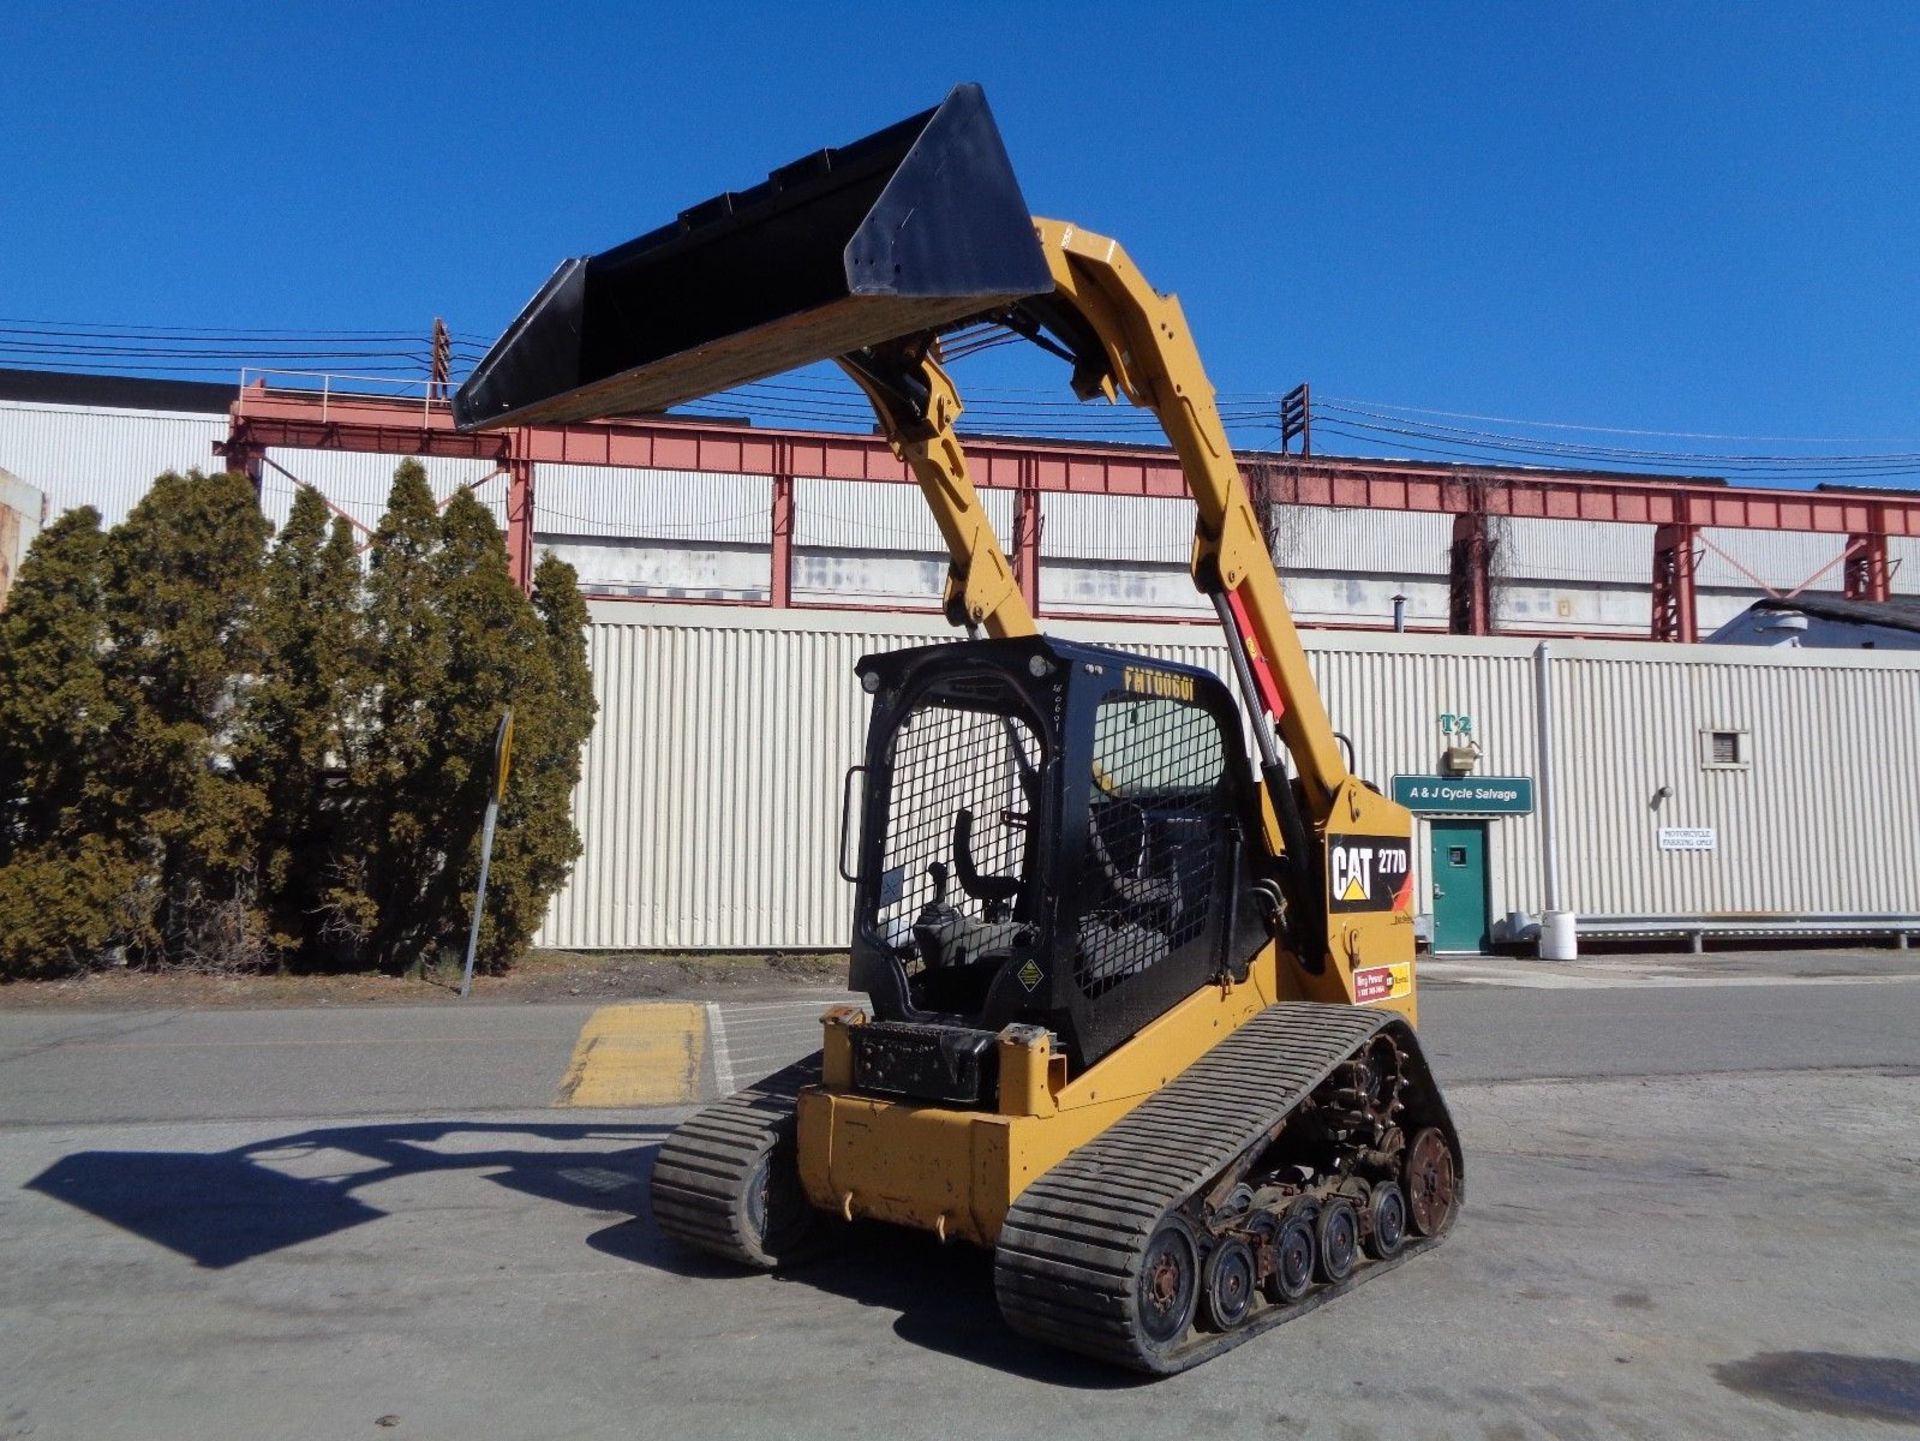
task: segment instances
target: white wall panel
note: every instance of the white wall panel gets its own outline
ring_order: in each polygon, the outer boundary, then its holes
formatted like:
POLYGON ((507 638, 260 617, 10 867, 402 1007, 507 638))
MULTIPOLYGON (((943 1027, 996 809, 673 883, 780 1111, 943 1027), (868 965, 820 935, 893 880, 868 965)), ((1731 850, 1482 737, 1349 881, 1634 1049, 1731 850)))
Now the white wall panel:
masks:
POLYGON ((1890 564, 1892 568, 1891 589, 1895 595, 1920 595, 1920 538, 1892 538, 1888 544, 1890 564))
MULTIPOLYGON (((899 552, 937 555, 944 565, 948 552, 917 485, 839 481, 801 477, 795 479, 795 545, 822 550, 899 552)), ((1012 550, 1013 495, 1005 490, 980 491, 981 504, 1004 549, 1012 550)))
POLYGON ((765 602, 770 592, 770 557, 765 547, 658 543, 635 539, 551 535, 543 527, 536 531, 536 554, 551 552, 575 567, 581 588, 591 593, 657 599, 765 602))
POLYGON ((949 562, 946 553, 816 549, 795 546, 792 559, 793 599, 803 606, 862 606, 937 613, 940 609, 949 562))
POLYGON ((1578 913, 1593 915, 1920 913, 1920 733, 1920 658, 1810 650, 1749 652, 1737 647, 1634 646, 1612 653, 1591 643, 1568 643, 1555 665, 1556 745, 1566 798, 1559 836, 1569 863, 1569 902, 1578 913), (1702 729, 1745 730, 1751 736, 1752 764, 1744 770, 1707 769, 1701 765, 1702 729), (1660 827, 1709 827, 1718 839, 1712 852, 1661 851, 1656 833, 1660 827))
POLYGON ((49 496, 49 520, 70 508, 89 504, 101 513, 104 525, 118 524, 160 473, 195 469, 210 473, 224 468, 224 461, 213 453, 214 442, 226 439, 228 427, 224 416, 0 401, 0 466, 49 496))
POLYGON ((1188 616, 1210 620, 1214 614, 1210 601, 1196 590, 1185 557, 1177 564, 1143 564, 1077 559, 1045 560, 1040 569, 1040 604, 1043 614, 1101 615, 1121 618, 1129 616, 1188 616))
POLYGON ((1364 575, 1447 576, 1453 525, 1450 516, 1409 512, 1385 512, 1305 506, 1278 506, 1275 515, 1275 558, 1282 571, 1339 571, 1364 575))
POLYGON ((542 533, 664 540, 693 546, 770 544, 772 478, 759 475, 738 475, 577 465, 541 464, 535 467, 536 529, 542 533))
POLYGON ((1810 590, 1838 593, 1843 589, 1843 565, 1839 562, 1848 542, 1844 535, 1703 528, 1696 578, 1700 585, 1740 588, 1757 597, 1763 593, 1761 585, 1784 591, 1796 590, 1820 573, 1810 590))
POLYGON ((1655 527, 1650 525, 1603 523, 1570 523, 1521 517, 1502 517, 1492 522, 1498 545, 1494 567, 1500 575, 1519 581, 1606 581, 1648 588, 1655 527))
POLYGON ((1046 493, 1041 496, 1042 527, 1040 540, 1043 559, 1051 558, 1137 562, 1143 565, 1187 565, 1190 556, 1194 529, 1194 506, 1186 499, 1046 493))

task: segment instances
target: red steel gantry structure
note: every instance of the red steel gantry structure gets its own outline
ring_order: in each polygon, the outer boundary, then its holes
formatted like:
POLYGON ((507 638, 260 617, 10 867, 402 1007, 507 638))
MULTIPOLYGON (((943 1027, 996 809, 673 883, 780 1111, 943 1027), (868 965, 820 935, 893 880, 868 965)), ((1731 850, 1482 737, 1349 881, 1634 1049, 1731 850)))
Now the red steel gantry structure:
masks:
MULTIPOLYGON (((1482 635, 1492 630, 1490 525, 1500 517, 1654 525, 1652 639, 1697 641, 1695 571, 1706 527, 1832 535, 1844 548, 1819 575, 1844 562, 1844 591, 1852 599, 1886 600, 1890 592, 1889 537, 1920 537, 1920 494, 1743 488, 1710 479, 1313 456, 1244 454, 1256 502, 1453 515, 1451 630, 1482 635)), ((800 477, 912 485, 914 477, 877 434, 775 430, 720 421, 678 417, 461 433, 454 428, 446 403, 265 387, 245 385, 230 408, 228 440, 216 447, 232 468, 260 477, 269 449, 304 449, 489 461, 508 479, 507 546, 512 576, 525 589, 532 578, 536 466, 555 463, 770 476, 771 606, 791 606, 794 480, 800 477)), ((970 436, 966 444, 975 486, 1014 492, 1012 561, 1029 609, 1039 610, 1040 497, 1047 493, 1180 498, 1186 494, 1176 458, 1168 448, 970 436)))

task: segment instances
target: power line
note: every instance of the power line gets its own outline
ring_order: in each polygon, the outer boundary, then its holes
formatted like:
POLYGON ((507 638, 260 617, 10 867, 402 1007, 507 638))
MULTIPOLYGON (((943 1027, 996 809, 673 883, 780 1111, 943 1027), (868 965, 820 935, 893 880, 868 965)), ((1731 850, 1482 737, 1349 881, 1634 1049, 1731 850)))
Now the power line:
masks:
POLYGON ((1638 461, 1688 462, 1697 461, 1725 464, 1802 466, 1815 464, 1898 461, 1920 461, 1920 455, 1909 452, 1834 454, 1772 455, 1747 453, 1640 449, 1556 441, 1458 427, 1412 422, 1379 412, 1328 402, 1316 408, 1348 418, 1348 423, 1385 433, 1456 439, 1467 444, 1486 444, 1556 455, 1590 455, 1638 461))
POLYGON ((1786 444, 1854 444, 1871 445, 1920 444, 1920 439, 1906 438, 1785 436, 1660 430, 1596 425, 1570 422, 1533 420, 1435 409, 1342 397, 1316 397, 1315 405, 1335 405, 1455 419, 1462 419, 1539 429, 1550 429, 1682 439, 1701 439, 1786 444))
POLYGON ((328 329, 238 329, 226 327, 163 326, 101 321, 63 321, 16 317, 0 317, 0 326, 21 328, 26 331, 56 331, 68 333, 95 333, 113 338, 138 338, 149 335, 164 339, 192 337, 205 340, 238 339, 320 340, 341 339, 365 341, 382 340, 418 340, 424 338, 424 331, 328 329))

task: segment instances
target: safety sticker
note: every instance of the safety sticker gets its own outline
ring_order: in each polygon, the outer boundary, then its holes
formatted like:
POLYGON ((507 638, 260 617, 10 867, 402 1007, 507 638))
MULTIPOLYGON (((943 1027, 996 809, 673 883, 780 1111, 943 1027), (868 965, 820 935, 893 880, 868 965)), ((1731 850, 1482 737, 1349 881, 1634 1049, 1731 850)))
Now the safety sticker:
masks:
POLYGON ((1015 974, 1029 994, 1034 990, 1043 978, 1043 972, 1034 960, 1028 959, 1015 974))
POLYGON ((1412 988, 1412 967, 1407 962, 1361 969, 1352 972, 1356 1002, 1363 1004, 1396 998, 1409 994, 1412 988))

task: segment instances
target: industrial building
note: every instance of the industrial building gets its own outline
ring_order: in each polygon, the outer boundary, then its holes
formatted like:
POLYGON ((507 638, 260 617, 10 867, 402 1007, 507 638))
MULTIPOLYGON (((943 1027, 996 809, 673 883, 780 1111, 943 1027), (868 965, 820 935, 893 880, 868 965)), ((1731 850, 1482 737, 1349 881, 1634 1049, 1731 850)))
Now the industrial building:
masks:
MULTIPOLYGON (((1881 602, 1920 595, 1920 496, 1898 492, 1756 490, 1705 479, 1273 454, 1243 456, 1335 723, 1350 734, 1358 770, 1423 815, 1415 855, 1423 930, 1441 951, 1531 944, 1544 910, 1571 910, 1584 938, 1920 934, 1920 655, 1690 645, 1770 594, 1881 602), (1540 769, 1543 727, 1555 766, 1550 789, 1540 769)), ((49 513, 88 503, 116 522, 160 471, 227 464, 254 474, 269 518, 282 521, 296 487, 310 484, 362 528, 376 524, 397 458, 418 454, 441 497, 467 485, 494 507, 519 576, 545 548, 572 561, 593 601, 591 651, 602 711, 575 806, 586 852, 539 933, 538 944, 582 948, 832 948, 845 944, 849 897, 833 866, 841 775, 858 755, 866 707, 851 670, 860 654, 949 635, 936 612, 947 555, 903 469, 878 438, 675 419, 457 435, 439 400, 269 387, 0 372, 0 465, 48 496, 49 513), (731 726, 720 769, 682 765, 685 737, 731 726)), ((1223 670, 1226 653, 1186 570, 1193 518, 1164 449, 993 437, 969 443, 986 506, 1046 627, 1223 670)))
MULTIPOLYGON (((1584 938, 1920 935, 1920 727, 1920 656, 1558 640, 1546 642, 1559 888, 1584 938)), ((835 868, 843 772, 859 757, 867 703, 852 670, 860 655, 948 635, 936 619, 895 614, 751 610, 595 602, 590 649, 602 708, 576 807, 586 852, 537 937, 546 946, 688 949, 832 948, 845 944, 849 896, 835 868), (696 743, 729 764, 689 768, 682 759, 696 743)), ((1425 801, 1415 848, 1416 894, 1436 949, 1464 952, 1530 940, 1546 904, 1538 694, 1539 640, 1325 631, 1307 636, 1309 653, 1335 724, 1350 736, 1357 769, 1385 790, 1401 775, 1462 798, 1425 801), (1447 751, 1476 750, 1472 772, 1447 776, 1447 751)), ((1228 655, 1213 630, 1070 621, 1059 632, 1224 672, 1228 655)))

